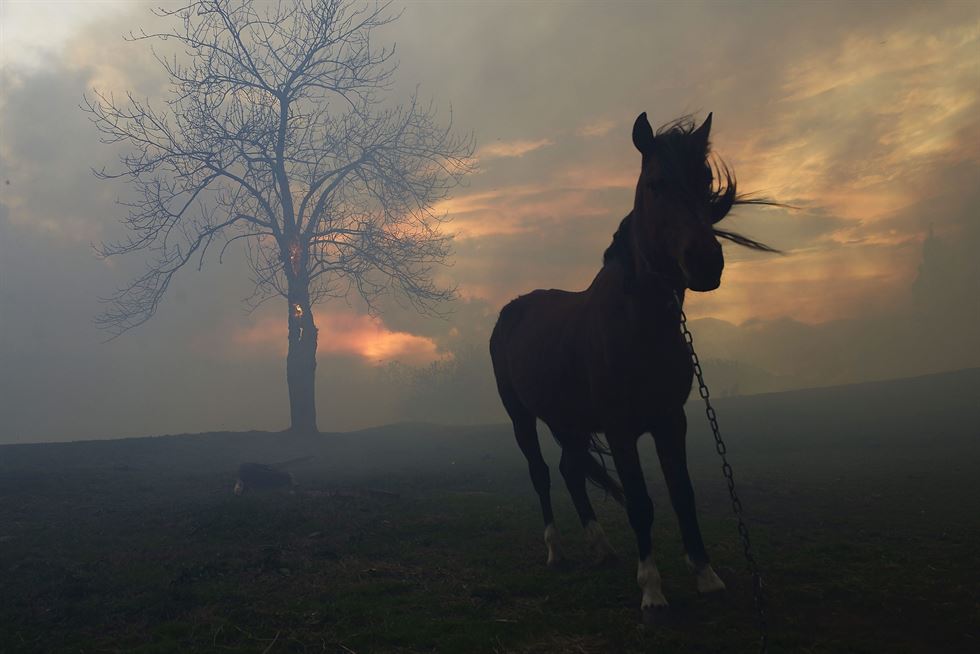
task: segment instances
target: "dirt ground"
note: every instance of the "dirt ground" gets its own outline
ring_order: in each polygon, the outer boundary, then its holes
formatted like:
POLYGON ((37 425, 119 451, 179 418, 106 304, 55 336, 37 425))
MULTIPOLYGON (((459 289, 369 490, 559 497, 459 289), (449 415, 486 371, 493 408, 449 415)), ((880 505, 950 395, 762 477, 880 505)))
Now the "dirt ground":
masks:
MULTIPOLYGON (((655 545, 672 610, 668 622, 653 627, 640 625, 632 538, 623 509, 592 491, 601 519, 621 557, 618 563, 597 569, 589 565, 582 532, 557 473, 554 493, 559 526, 573 565, 561 572, 546 569, 539 513, 523 462, 506 426, 454 428, 412 424, 354 433, 302 437, 265 433, 230 433, 0 448, 0 652, 635 652, 757 652, 749 585, 723 480, 704 428, 693 428, 690 453, 705 540, 730 591, 720 598, 700 598, 682 562, 679 536, 650 443, 642 445, 656 510, 655 545), (289 491, 231 494, 240 461, 271 462, 312 455, 292 471, 299 485, 289 491)), ((737 398, 720 403, 719 410, 769 595, 771 652, 971 652, 980 650, 980 431, 977 374, 965 379, 930 383, 931 403, 912 403, 925 392, 913 384, 737 398)), ((556 468, 555 449, 549 442, 546 455, 556 468)))

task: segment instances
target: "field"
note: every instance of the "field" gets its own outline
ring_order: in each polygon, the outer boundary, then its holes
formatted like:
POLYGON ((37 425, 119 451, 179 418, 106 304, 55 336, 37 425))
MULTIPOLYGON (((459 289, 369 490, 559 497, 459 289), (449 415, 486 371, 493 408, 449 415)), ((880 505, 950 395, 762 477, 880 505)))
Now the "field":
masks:
MULTIPOLYGON (((537 501, 508 426, 462 427, 405 424, 352 433, 300 437, 270 433, 222 433, 57 444, 0 446, 0 652, 611 652, 752 652, 757 643, 748 582, 723 480, 699 407, 691 403, 690 459, 706 541, 729 591, 723 598, 700 598, 682 562, 679 537, 649 438, 643 444, 648 481, 657 510, 655 546, 672 610, 669 622, 655 626, 640 625, 632 538, 623 509, 593 490, 597 511, 621 557, 618 563, 597 569, 589 565, 582 534, 558 472, 556 452, 544 427, 559 526, 573 565, 562 571, 547 570, 537 501), (231 494, 241 461, 273 462, 313 455, 293 469, 298 486, 289 491, 231 494)), ((772 652, 980 652, 980 370, 915 379, 723 400, 717 405, 754 543, 769 589, 772 652)))

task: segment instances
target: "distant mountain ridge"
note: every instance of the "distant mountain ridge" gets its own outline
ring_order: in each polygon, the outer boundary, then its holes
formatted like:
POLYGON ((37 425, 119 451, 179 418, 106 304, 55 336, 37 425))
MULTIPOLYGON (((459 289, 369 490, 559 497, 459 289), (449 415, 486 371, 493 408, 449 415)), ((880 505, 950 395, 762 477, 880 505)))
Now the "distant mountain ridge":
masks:
MULTIPOLYGON (((767 414, 767 423, 788 412, 825 419, 836 412, 845 414, 863 424, 866 420, 879 421, 891 415, 908 419, 918 413, 924 421, 939 414, 947 415, 963 412, 964 417, 980 415, 980 367, 906 378, 864 382, 851 384, 716 398, 716 403, 723 412, 722 421, 733 417, 750 420, 767 414), (870 413, 866 418, 861 416, 864 410, 870 413)), ((287 440, 295 437, 275 432, 248 431, 244 432, 223 432, 191 433, 104 440, 0 444, 0 468, 14 451, 22 448, 45 447, 101 443, 106 448, 111 443, 170 439, 180 443, 189 439, 208 438, 222 440, 265 436, 287 440)), ((388 436, 402 431, 465 434, 501 429, 506 425, 498 424, 457 426, 418 421, 377 426, 349 432, 324 432, 314 438, 341 437, 345 439, 388 436)), ((697 414, 700 401, 695 388, 688 404, 688 412, 692 417, 697 414)), ((697 419, 691 418, 692 428, 697 428, 697 419)), ((913 418, 912 423, 922 422, 913 418)))

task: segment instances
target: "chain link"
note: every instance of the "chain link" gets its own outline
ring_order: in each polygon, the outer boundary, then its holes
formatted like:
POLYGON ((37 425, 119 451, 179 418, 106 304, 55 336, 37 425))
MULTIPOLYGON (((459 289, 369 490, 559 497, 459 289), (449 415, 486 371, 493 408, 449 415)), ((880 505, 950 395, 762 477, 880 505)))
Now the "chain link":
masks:
POLYGON ((716 412, 711 403, 709 390, 704 380, 703 373, 698 356, 694 348, 693 336, 687 325, 687 318, 679 297, 675 291, 674 297, 679 313, 680 329, 689 352, 693 366, 694 373, 698 381, 699 393, 705 404, 705 411, 713 434, 716 450, 722 460, 722 471, 726 481, 731 501, 732 510, 737 521, 737 528, 747 566, 752 578, 753 593, 757 623, 760 633, 760 653, 768 654, 768 639, 767 602, 765 590, 760 572, 752 552, 748 529, 742 515, 743 507, 736 491, 733 470, 726 457, 727 448, 722 438, 716 412))

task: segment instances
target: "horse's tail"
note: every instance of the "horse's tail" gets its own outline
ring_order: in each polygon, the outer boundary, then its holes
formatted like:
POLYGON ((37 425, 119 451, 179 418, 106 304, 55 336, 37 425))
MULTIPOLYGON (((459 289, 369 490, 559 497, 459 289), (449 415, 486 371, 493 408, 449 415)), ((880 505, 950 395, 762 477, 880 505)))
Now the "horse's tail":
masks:
POLYGON ((623 489, 620 483, 612 476, 606 463, 605 457, 611 454, 609 449, 602 441, 598 434, 592 434, 589 444, 589 455, 587 459, 587 466, 586 475, 589 480, 599 487, 605 490, 618 503, 625 506, 625 498, 623 489))

